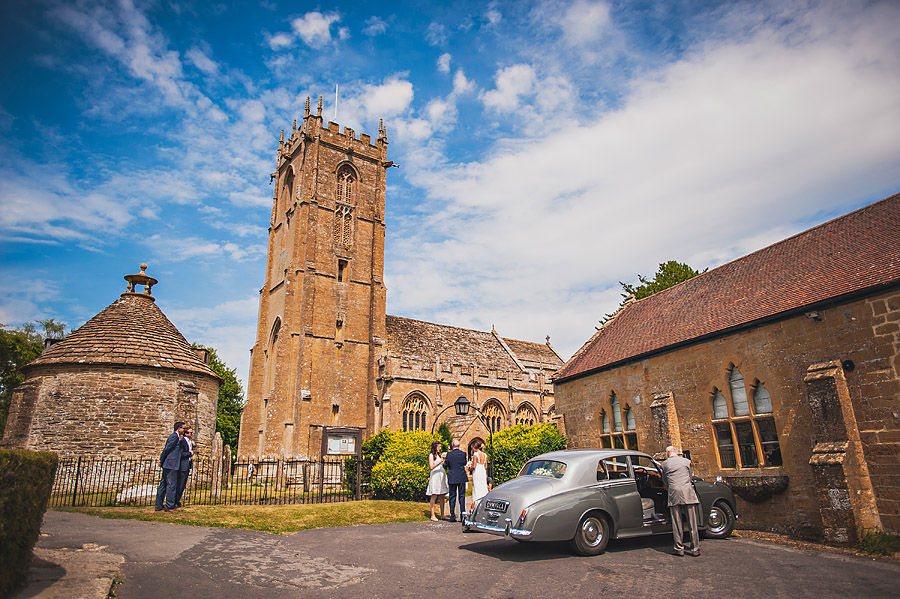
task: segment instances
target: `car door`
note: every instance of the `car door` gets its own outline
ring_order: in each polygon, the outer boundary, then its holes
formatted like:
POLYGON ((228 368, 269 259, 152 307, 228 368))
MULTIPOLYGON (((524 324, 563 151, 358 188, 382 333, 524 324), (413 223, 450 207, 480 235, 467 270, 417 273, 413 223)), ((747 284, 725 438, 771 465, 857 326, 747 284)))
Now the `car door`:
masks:
POLYGON ((605 493, 615 503, 618 513, 618 521, 616 525, 616 533, 618 537, 634 536, 639 534, 643 534, 641 502, 636 483, 631 473, 627 456, 619 455, 601 459, 600 465, 606 472, 607 481, 602 486, 605 493))

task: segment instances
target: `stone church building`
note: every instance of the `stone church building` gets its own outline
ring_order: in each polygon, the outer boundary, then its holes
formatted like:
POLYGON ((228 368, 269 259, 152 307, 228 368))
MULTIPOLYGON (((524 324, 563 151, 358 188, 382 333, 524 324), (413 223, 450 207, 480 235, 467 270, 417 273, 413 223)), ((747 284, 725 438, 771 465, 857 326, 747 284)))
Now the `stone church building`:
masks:
POLYGON ((205 349, 193 348, 157 306, 150 292, 157 281, 145 273, 147 265, 142 263, 140 274, 126 275, 127 290, 114 302, 64 339, 47 345, 42 355, 22 368, 26 379, 14 389, 2 443, 2 447, 54 452, 64 456, 143 457, 158 455, 176 420, 192 423, 198 450, 209 451, 215 433, 218 393, 221 380, 208 366, 209 354, 205 349))
POLYGON ((384 280, 386 170, 394 164, 387 160, 387 136, 381 125, 377 139, 322 120, 321 98, 316 113, 311 115, 308 101, 300 129, 295 122, 290 138, 280 140, 277 154, 265 281, 261 290, 256 341, 252 349, 246 406, 243 411, 238 452, 243 457, 317 457, 326 449, 322 434, 331 430, 356 432, 361 440, 386 427, 396 430, 431 430, 440 415, 464 441, 487 437, 489 430, 472 412, 465 419, 445 410, 461 395, 482 411, 487 425, 496 431, 519 422, 538 423, 557 419, 550 377, 564 362, 548 343, 542 344, 506 339, 495 331, 483 332, 386 315, 384 280))
POLYGON ((696 474, 706 477, 724 476, 737 495, 744 526, 779 530, 840 543, 853 542, 862 531, 873 529, 900 531, 900 195, 895 195, 765 248, 644 299, 629 302, 568 361, 555 378, 557 409, 564 414, 570 444, 576 447, 606 446, 638 448, 653 455, 671 444, 690 452, 696 474))

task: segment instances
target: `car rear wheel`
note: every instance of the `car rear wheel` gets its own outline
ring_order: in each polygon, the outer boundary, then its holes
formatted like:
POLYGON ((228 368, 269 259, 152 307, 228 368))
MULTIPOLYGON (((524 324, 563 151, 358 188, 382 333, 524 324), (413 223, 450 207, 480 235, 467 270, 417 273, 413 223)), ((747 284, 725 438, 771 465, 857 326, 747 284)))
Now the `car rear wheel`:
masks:
POLYGON ((726 538, 732 533, 735 523, 735 517, 733 511, 728 504, 723 501, 719 501, 711 507, 707 522, 707 527, 703 534, 707 538, 719 539, 726 538))
POLYGON ((604 552, 609 540, 609 524, 604 516, 597 514, 587 514, 580 522, 576 530, 575 535, 572 541, 573 548, 581 555, 590 556, 598 555, 604 552))

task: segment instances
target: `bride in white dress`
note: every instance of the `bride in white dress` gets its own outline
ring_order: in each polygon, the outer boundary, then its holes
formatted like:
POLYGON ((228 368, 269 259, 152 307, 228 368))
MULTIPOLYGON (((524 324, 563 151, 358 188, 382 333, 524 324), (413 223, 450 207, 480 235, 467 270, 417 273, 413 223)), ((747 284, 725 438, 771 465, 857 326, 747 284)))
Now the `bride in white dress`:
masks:
POLYGON ((474 448, 475 449, 472 460, 472 481, 473 485, 472 496, 473 501, 480 499, 488 493, 487 474, 486 468, 487 462, 487 457, 483 450, 484 444, 479 441, 474 448))

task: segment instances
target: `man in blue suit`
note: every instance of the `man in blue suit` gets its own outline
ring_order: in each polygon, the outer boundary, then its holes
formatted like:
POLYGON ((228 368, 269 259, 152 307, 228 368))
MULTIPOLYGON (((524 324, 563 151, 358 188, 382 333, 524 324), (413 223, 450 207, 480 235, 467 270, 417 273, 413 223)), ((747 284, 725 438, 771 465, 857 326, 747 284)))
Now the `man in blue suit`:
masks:
POLYGON ((181 456, 181 460, 178 475, 178 489, 175 500, 175 508, 183 507, 181 502, 192 467, 193 443, 193 431, 191 425, 186 425, 183 432, 183 437, 180 442, 181 456))
POLYGON ((467 454, 459 449, 459 439, 453 439, 451 443, 451 451, 448 452, 444 462, 447 469, 449 488, 449 498, 450 516, 449 521, 456 522, 455 509, 458 500, 460 509, 460 518, 462 519, 465 514, 465 496, 468 477, 466 470, 467 454))
POLYGON ((181 444, 184 428, 184 422, 179 421, 174 424, 174 432, 168 437, 158 462, 163 471, 162 477, 157 490, 155 510, 168 512, 177 509, 175 506, 178 487, 178 474, 181 463, 182 453, 181 444))

